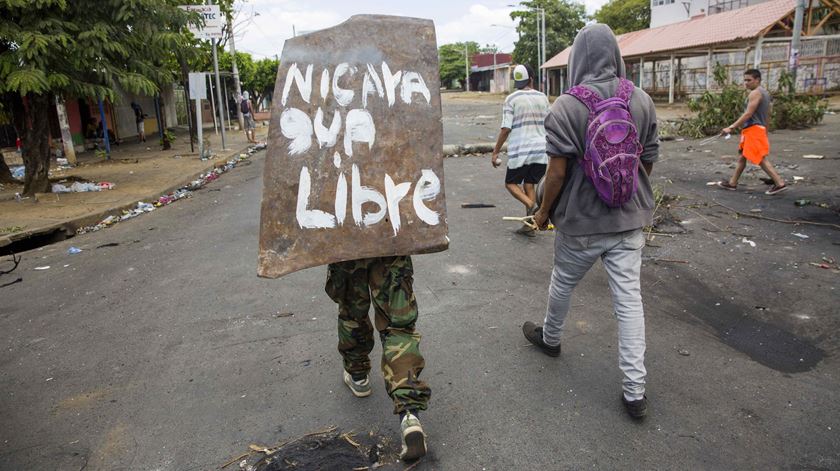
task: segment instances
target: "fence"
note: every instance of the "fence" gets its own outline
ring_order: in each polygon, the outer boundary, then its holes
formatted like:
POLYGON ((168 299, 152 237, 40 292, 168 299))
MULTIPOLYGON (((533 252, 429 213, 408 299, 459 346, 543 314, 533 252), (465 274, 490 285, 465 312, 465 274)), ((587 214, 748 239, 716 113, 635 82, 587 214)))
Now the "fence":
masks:
MULTIPOLYGON (((815 94, 826 94, 840 91, 840 38, 803 38, 800 49, 800 55, 796 86, 796 91, 815 94)), ((707 90, 707 81, 712 80, 711 90, 719 88, 712 78, 707 77, 707 55, 680 59, 678 63, 678 74, 675 80, 675 92, 677 96, 690 96, 700 94, 707 90)), ((767 42, 762 47, 760 68, 764 86, 770 90, 778 89, 781 73, 789 68, 790 44, 782 42, 767 42)), ((718 53, 712 54, 712 63, 724 66, 727 72, 727 81, 740 83, 745 70, 753 67, 755 50, 718 53)), ((642 79, 643 88, 651 94, 668 94, 670 78, 670 62, 666 60, 645 63, 642 79)), ((638 84, 639 70, 639 63, 627 63, 628 73, 638 84)))

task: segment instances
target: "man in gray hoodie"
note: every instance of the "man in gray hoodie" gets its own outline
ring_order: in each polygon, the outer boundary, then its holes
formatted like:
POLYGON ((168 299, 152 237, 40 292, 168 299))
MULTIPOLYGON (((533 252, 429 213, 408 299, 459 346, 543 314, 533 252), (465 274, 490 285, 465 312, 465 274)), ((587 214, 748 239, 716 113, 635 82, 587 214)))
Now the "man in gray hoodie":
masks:
MULTIPOLYGON (((630 99, 630 112, 636 125, 641 151, 637 191, 629 201, 617 208, 611 208, 601 200, 594 185, 589 181, 579 161, 584 156, 589 112, 587 106, 571 95, 562 95, 555 101, 545 121, 549 162, 542 191, 540 208, 535 215, 536 225, 545 228, 549 218, 556 227, 554 265, 550 283, 547 312, 542 327, 528 321, 522 326, 525 337, 543 352, 551 356, 559 356, 561 336, 569 309, 571 292, 599 257, 607 271, 619 333, 619 366, 624 375, 622 401, 629 414, 636 419, 644 418, 647 410, 645 391, 645 327, 640 285, 641 252, 645 244, 642 228, 651 223, 654 206, 654 197, 648 177, 658 156, 658 135, 654 105, 649 96, 639 88, 635 88, 630 99)), ((582 29, 575 38, 569 61, 570 84, 583 86, 605 98, 615 96, 620 78, 625 76, 624 64, 614 35, 607 25, 593 24, 582 29)))

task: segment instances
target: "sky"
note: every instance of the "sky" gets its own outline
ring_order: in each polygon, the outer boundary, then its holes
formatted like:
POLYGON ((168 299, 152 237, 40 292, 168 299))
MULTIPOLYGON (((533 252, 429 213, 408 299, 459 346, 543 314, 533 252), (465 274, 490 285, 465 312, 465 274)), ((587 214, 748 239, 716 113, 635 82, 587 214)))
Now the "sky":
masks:
MULTIPOLYGON (((515 25, 509 13, 517 8, 506 6, 517 2, 509 0, 464 1, 460 0, 427 0, 415 2, 400 1, 346 0, 236 0, 236 7, 239 12, 234 25, 237 50, 248 52, 257 59, 281 54, 284 40, 293 36, 293 31, 300 33, 337 25, 355 14, 388 14, 432 19, 435 23, 438 45, 469 40, 475 41, 482 45, 495 44, 501 52, 512 52, 517 35, 514 29, 515 25)), ((594 13, 606 0, 583 0, 588 13, 594 13)))

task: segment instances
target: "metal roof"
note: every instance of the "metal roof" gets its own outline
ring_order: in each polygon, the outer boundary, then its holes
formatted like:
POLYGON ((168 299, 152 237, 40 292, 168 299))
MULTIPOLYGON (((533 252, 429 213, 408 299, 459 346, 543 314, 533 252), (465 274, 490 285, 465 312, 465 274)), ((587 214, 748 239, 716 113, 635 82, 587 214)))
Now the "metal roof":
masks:
MULTIPOLYGON (((767 2, 739 9, 706 16, 700 16, 681 22, 650 29, 637 31, 616 36, 623 58, 653 55, 695 48, 706 47, 756 38, 792 12, 795 6, 794 0, 773 0, 767 2)), ((544 69, 567 66, 571 46, 542 64, 544 69)))

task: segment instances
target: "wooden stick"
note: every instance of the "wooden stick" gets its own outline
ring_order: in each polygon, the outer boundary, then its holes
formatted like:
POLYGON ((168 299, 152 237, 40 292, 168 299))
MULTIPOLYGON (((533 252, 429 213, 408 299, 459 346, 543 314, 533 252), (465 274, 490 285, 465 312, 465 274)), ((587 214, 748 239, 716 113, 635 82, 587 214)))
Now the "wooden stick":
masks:
POLYGON ((789 220, 773 218, 750 213, 744 213, 720 203, 715 200, 712 200, 715 204, 735 213, 740 216, 788 224, 799 225, 811 225, 825 227, 830 227, 840 231, 840 225, 836 224, 799 220, 789 220))
POLYGON ((674 263, 687 264, 691 262, 684 260, 682 260, 670 259, 658 258, 654 258, 649 260, 656 262, 665 262, 674 263))

